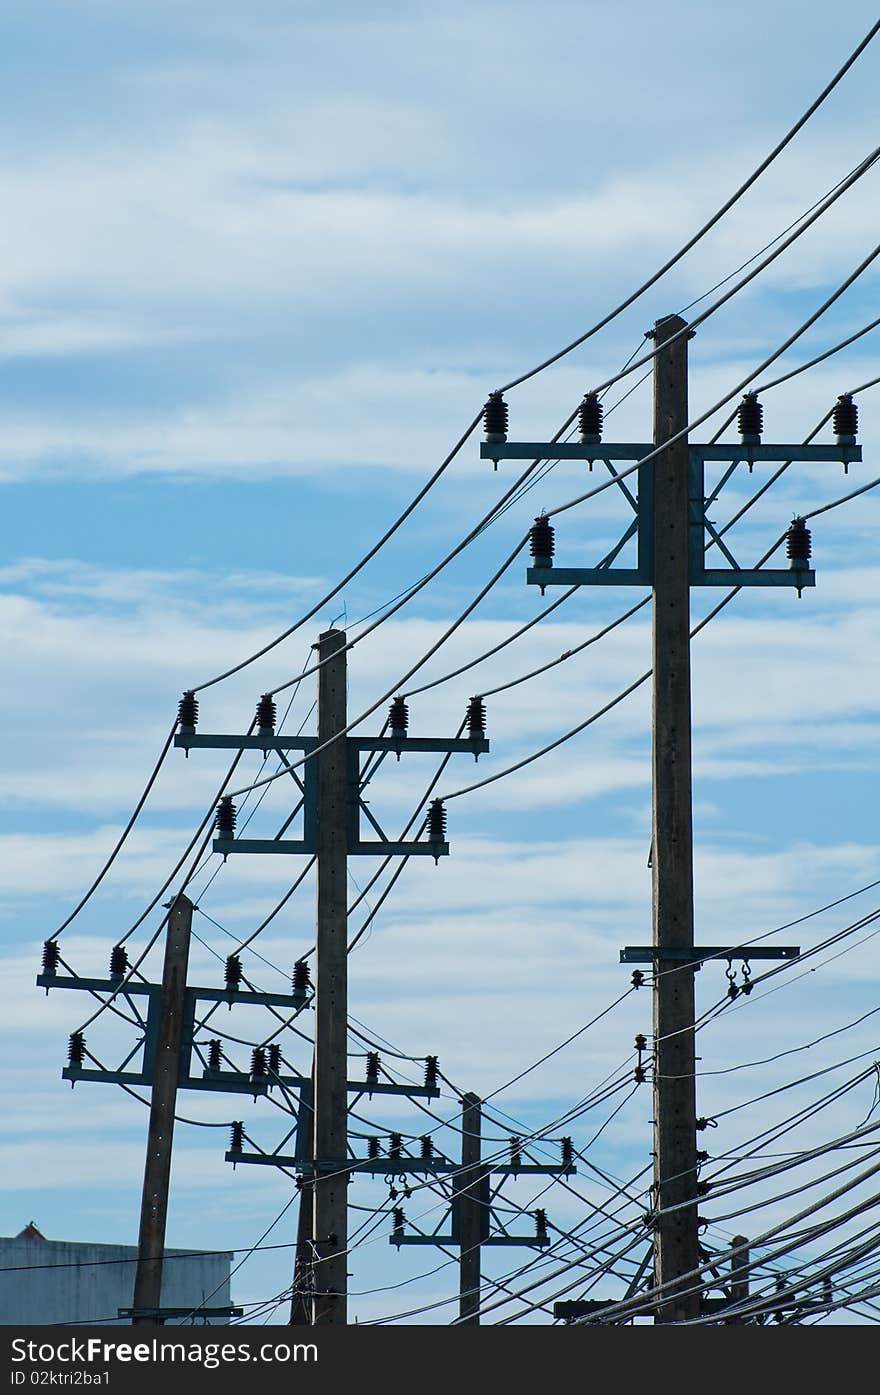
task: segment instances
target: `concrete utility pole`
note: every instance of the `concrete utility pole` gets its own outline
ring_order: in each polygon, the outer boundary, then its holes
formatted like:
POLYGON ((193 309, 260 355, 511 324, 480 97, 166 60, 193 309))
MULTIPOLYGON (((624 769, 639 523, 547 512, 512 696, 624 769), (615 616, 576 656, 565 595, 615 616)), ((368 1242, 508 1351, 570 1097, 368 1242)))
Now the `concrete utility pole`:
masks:
POLYGON ((483 1198, 483 1174, 481 1168, 481 1099, 472 1092, 462 1096, 462 1124, 461 1173, 454 1185, 458 1193, 455 1209, 460 1256, 460 1322, 479 1325, 480 1295, 481 1246, 485 1225, 483 1198))
POLYGON ((344 1166, 347 1152, 347 802, 349 795, 346 739, 339 734, 345 731, 347 706, 345 633, 335 629, 319 635, 318 744, 333 742, 316 756, 317 904, 315 1002, 313 1244, 314 1250, 314 1325, 345 1325, 347 1320, 347 1172, 344 1166))
POLYGON ((192 902, 181 893, 172 904, 168 919, 160 1005, 159 1029, 151 1094, 151 1106, 142 1198, 137 1261, 133 1300, 133 1325, 155 1322, 160 1303, 174 1123, 180 1063, 180 1052, 193 908, 192 902))
MULTIPOLYGON (((655 1282, 673 1286, 662 1294, 656 1313, 657 1322, 683 1321, 700 1315, 699 1280, 695 1277, 676 1286, 676 1280, 699 1266, 697 1202, 694 1013, 694 967, 679 957, 665 958, 663 951, 688 949, 694 946, 690 663, 688 441, 684 436, 655 457, 654 466, 653 694, 653 842, 652 865, 653 943, 656 948, 653 1022, 655 1043, 653 1100, 654 1116, 655 1282)), ((688 422, 687 333, 664 347, 687 323, 675 314, 655 322, 653 445, 659 446, 683 429, 688 422)))

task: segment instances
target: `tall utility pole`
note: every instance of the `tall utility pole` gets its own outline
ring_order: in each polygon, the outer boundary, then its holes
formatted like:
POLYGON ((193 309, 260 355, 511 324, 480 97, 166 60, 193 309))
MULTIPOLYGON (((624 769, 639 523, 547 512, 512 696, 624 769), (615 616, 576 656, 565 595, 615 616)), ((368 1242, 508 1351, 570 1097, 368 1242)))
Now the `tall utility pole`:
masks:
POLYGON ((180 1052, 186 993, 186 982, 193 910, 193 903, 181 893, 172 904, 168 920, 160 1004, 159 1029, 153 1077, 147 1150, 143 1185, 132 1321, 134 1325, 156 1322, 160 1305, 174 1122, 180 1065, 180 1052))
POLYGON ((686 1321, 700 1313, 697 1184, 694 1027, 694 971, 705 960, 796 959, 798 946, 694 946, 689 607, 689 587, 785 587, 801 591, 816 584, 810 563, 811 539, 804 518, 794 517, 787 531, 788 568, 742 567, 706 513, 738 466, 775 462, 859 462, 862 448, 856 444, 857 410, 850 393, 839 397, 833 412, 834 445, 762 443, 763 410, 754 392, 746 392, 737 411, 739 440, 696 444, 687 440, 687 323, 676 314, 657 321, 650 335, 655 341, 653 441, 604 442, 602 438, 603 410, 597 392, 587 392, 578 410, 578 441, 508 441, 508 408, 500 392, 492 393, 484 408, 485 439, 479 454, 496 465, 503 459, 600 461, 606 465, 633 513, 617 545, 592 567, 558 566, 554 560, 556 540, 550 514, 537 517, 529 535, 532 560, 526 583, 540 587, 651 586, 653 591, 653 750, 652 945, 623 947, 620 962, 654 965, 654 1165, 655 1283, 664 1286, 651 1310, 659 1323, 686 1321), (706 465, 728 467, 707 496, 706 465), (615 564, 632 539, 635 543, 635 562, 615 564), (622 476, 638 468, 637 498, 622 476), (707 565, 707 553, 716 546, 722 556, 718 565, 707 565), (614 462, 636 462, 619 476, 614 462))
POLYGON ((314 1258, 314 1325, 344 1325, 347 1320, 347 1171, 342 1165, 347 1155, 347 834, 349 788, 345 732, 347 705, 346 684, 347 670, 344 632, 330 629, 319 636, 318 743, 317 765, 316 816, 317 856, 317 910, 315 992, 313 1248, 314 1258))
MULTIPOLYGON (((654 459, 653 682, 653 835, 652 868, 653 944, 656 950, 653 1015, 655 1050, 653 1080, 654 1126, 655 1283, 665 1285, 699 1267, 697 1216, 694 967, 679 954, 694 947, 689 574, 689 449, 684 435, 654 459), (663 952, 671 949, 680 953, 667 958, 663 952)), ((686 322, 675 314, 655 323, 653 440, 656 448, 683 431, 688 421, 686 322)), ((664 1292, 655 1316, 658 1322, 682 1321, 700 1315, 699 1282, 694 1278, 664 1292)))
POLYGON ((460 1289, 460 1322, 479 1325, 480 1299, 481 1244, 484 1229, 488 1229, 483 1180, 487 1175, 481 1168, 481 1099, 473 1093, 466 1093, 462 1098, 462 1163, 460 1176, 455 1183, 458 1194, 456 1211, 459 1249, 460 1289))

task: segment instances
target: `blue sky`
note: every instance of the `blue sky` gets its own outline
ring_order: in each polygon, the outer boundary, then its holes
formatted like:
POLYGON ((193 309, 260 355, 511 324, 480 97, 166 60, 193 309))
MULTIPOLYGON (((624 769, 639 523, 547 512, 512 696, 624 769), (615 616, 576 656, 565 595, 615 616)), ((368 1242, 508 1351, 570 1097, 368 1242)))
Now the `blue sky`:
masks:
MULTIPOLYGON (((7 667, 0 832, 8 1007, 0 1232, 14 1235, 31 1216, 54 1239, 135 1240, 146 1111, 122 1092, 61 1082, 67 1035, 87 1014, 87 1002, 33 988, 40 946, 91 882, 135 803, 184 690, 243 659, 315 604, 399 514, 493 389, 573 340, 664 261, 731 193, 807 106, 876 18, 872 5, 852 2, 831 33, 820 6, 590 4, 269 4, 34 3, 4 7, 0 432, 0 594, 7 667)), ((591 1018, 627 987, 618 947, 649 940, 650 704, 644 689, 579 738, 517 775, 449 804, 452 857, 409 866, 352 962, 351 1011, 407 1054, 436 1053, 456 1086, 489 1094, 591 1018)), ((878 504, 870 494, 815 521, 817 588, 802 597, 769 589, 741 596, 693 645, 697 936, 714 942, 760 933, 875 880, 878 504)), ((617 372, 654 320, 700 297, 824 194, 872 148, 877 43, 746 198, 678 268, 598 337, 510 395, 512 438, 549 438, 588 388, 617 372)), ((693 414, 722 397, 827 297, 876 242, 876 173, 869 174, 782 259, 700 330, 690 347, 693 414)), ((258 664, 202 695, 203 729, 245 729, 259 693, 295 677, 327 622, 354 624, 408 586, 455 545, 515 476, 479 461, 475 437, 393 542, 298 634, 258 664)), ((62 938, 77 970, 98 971, 185 846, 222 774, 218 756, 169 758, 144 817, 100 893, 62 938)), ((441 794, 515 762, 580 721, 650 665, 647 610, 574 660, 489 702, 490 757, 453 764, 441 794)), ((433 642, 503 560, 536 514, 585 490, 582 467, 559 467, 350 657, 350 711, 365 709, 433 642)), ((703 1033, 704 1070, 796 1047, 873 1006, 870 942, 761 1003, 754 998, 703 1033)), ((288 1199, 287 1179, 223 1164, 220 1131, 179 1128, 168 1244, 247 1249, 288 1199)), ((629 590, 582 593, 485 667, 411 701, 412 732, 451 735, 468 699, 572 648, 638 598, 629 590)), ((618 1067, 651 1019, 646 991, 496 1101, 527 1128, 542 1128, 618 1067)), ((732 536, 744 561, 756 559, 792 517, 874 477, 876 393, 861 400, 863 466, 795 466, 732 536)), ((801 440, 842 391, 877 376, 877 336, 765 396, 765 440, 801 440)), ((453 1269, 419 1280, 431 1251, 391 1251, 383 1228, 352 1257, 360 1321, 448 1297, 453 1269)), ((247 934, 293 879, 274 859, 231 859, 199 905, 234 935, 247 934)), ((438 677, 505 637, 540 606, 518 563, 419 678, 438 677)), ((780 373, 845 337, 878 314, 873 268, 782 361, 780 373)), ((557 520, 559 561, 598 557, 625 516, 608 493, 557 520)), ((648 1162, 650 1097, 624 1108, 590 1154, 617 1179, 648 1162)), ((259 943, 283 972, 311 941, 310 882, 259 943)), ((402 826, 428 778, 429 764, 414 758, 377 776, 376 806, 402 826)), ((791 1060, 700 1083, 705 1111, 794 1077, 791 1060)), ((232 1286, 239 1301, 266 1299, 290 1282, 284 1250, 251 1259, 232 1286)), ((650 435, 649 381, 609 416, 606 439, 650 435)), ((232 941, 202 917, 192 975, 216 983, 232 941)), ((875 1047, 871 1020, 826 1049, 820 1065, 875 1047)), ((182 1112, 213 1123, 234 1117, 238 1104, 188 1095, 182 1112)), ((759 473, 732 480, 714 516, 723 522, 759 483, 759 473)), ((568 1227, 584 1214, 575 1197, 547 1194, 549 1215, 568 1227)), ((418 1114, 373 1103, 373 1118, 420 1133, 418 1114)), ((253 1106, 246 1117, 267 1146, 278 1129, 271 1110, 253 1106)), ((798 932, 806 945, 847 923, 845 909, 798 932)), ((704 1006, 725 991, 720 967, 699 976, 704 1006)), ((307 679, 288 721, 310 722, 307 679)), ((570 1127, 580 1147, 594 1131, 591 1114, 570 1127)), ((364 1183, 358 1205, 383 1201, 383 1187, 364 1183)), ((850 1105, 857 1123, 871 1104, 868 1086, 850 1105)), ((93 1047, 123 1040, 102 1020, 93 1047)), ((269 1239, 292 1239, 291 1212, 269 1239)), ((695 619, 719 597, 694 595, 695 619)), ((284 811, 277 784, 263 811, 284 811)))

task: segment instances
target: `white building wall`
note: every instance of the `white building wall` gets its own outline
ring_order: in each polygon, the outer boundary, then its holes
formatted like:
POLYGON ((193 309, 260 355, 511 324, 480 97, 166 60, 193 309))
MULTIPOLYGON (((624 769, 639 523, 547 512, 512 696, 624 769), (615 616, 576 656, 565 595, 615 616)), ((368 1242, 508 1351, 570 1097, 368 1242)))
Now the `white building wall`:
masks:
MULTIPOLYGON (((45 1325, 88 1322, 100 1324, 128 1323, 118 1317, 118 1309, 132 1306, 137 1249, 133 1246, 54 1241, 40 1238, 0 1237, 0 1325, 45 1325)), ((194 1308, 203 1303, 213 1308, 230 1306, 231 1252, 195 1255, 188 1251, 168 1250, 164 1259, 161 1306, 194 1308)))

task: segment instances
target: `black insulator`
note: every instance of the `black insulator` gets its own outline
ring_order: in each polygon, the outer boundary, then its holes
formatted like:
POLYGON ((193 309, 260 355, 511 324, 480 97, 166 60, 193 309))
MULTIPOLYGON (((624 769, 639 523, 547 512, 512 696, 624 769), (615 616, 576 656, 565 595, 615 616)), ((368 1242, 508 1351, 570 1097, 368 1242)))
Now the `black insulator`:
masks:
POLYGON ((368 1052, 366 1058, 366 1079, 367 1083, 374 1084, 378 1082, 380 1065, 380 1056, 378 1052, 368 1052))
POLYGON ((219 1039, 213 1039, 209 1041, 208 1052, 208 1066, 210 1070, 217 1071, 221 1069, 221 1043, 219 1039))
POLYGON ((555 548, 554 538, 555 531, 546 514, 541 514, 535 521, 530 530, 529 539, 531 555, 536 566, 551 566, 555 548))
POLYGON ((433 1158, 434 1154, 434 1150, 433 1141, 430 1136, 422 1136, 420 1139, 420 1155, 422 1160, 429 1160, 433 1158))
POLYGON ((755 444, 759 443, 763 427, 763 407, 755 393, 746 393, 737 409, 738 427, 743 442, 755 444))
POLYGON ((709 1120, 704 1117, 698 1117, 695 1122, 695 1127, 697 1131, 704 1131, 709 1125, 709 1120))
POLYGON ((566 1136, 561 1139, 561 1159, 563 1167, 567 1170, 571 1170, 574 1165, 574 1153, 572 1139, 566 1136))
POLYGON ((367 1136, 367 1155, 369 1159, 376 1159, 380 1156, 379 1141, 377 1136, 367 1136))
POLYGON ((644 985, 645 977, 643 971, 637 969, 633 971, 631 978, 632 988, 639 989, 644 985))
POLYGON ((294 994, 303 994, 307 992, 310 986, 310 973, 308 963, 304 958, 295 962, 292 977, 292 986, 294 994))
POLYGON ((858 429, 858 408, 851 394, 843 394, 838 398, 833 411, 833 430, 840 443, 854 444, 858 429))
POLYGON ((639 1053, 647 1049, 647 1040, 645 1034, 637 1034, 635 1038, 635 1048, 639 1053))
POLYGON ((234 834, 237 812, 231 796, 224 796, 218 804, 215 816, 215 827, 218 834, 223 837, 231 838, 234 834))
POLYGON ((511 1136, 508 1143, 509 1148, 510 1166, 517 1169, 521 1164, 522 1157, 521 1150, 521 1139, 517 1136, 511 1136))
POLYGON ((536 1231, 536 1238, 540 1240, 548 1239, 547 1221, 546 1212, 543 1208, 539 1208, 534 1211, 534 1215, 536 1231))
POLYGON ((409 719, 408 705, 403 697, 397 696, 392 701, 389 708, 389 728, 392 737, 401 738, 406 737, 409 719))
POLYGON ((795 574, 794 579, 795 585, 798 589, 798 596, 801 596, 806 578, 801 573, 809 571, 810 557, 812 550, 812 535, 802 518, 793 518, 788 526, 788 532, 785 538, 785 549, 788 553, 788 565, 795 574))
POLYGON ((431 801, 427 814, 426 823, 429 840, 442 842, 445 838, 447 826, 447 815, 442 799, 436 798, 431 801))
POLYGON ((240 957, 236 954, 230 954, 226 960, 224 974, 225 982, 227 990, 234 990, 240 987, 242 980, 242 966, 240 957))
POLYGON ((486 715, 485 705, 481 696, 472 696, 469 701, 467 711, 467 726, 469 739, 474 740, 481 739, 485 737, 486 715))
POLYGON ((231 1136, 230 1143, 232 1151, 241 1151, 243 1146, 243 1121, 232 1121, 231 1126, 231 1136))
POLYGON ((644 1067, 640 1065, 637 1065, 634 1070, 634 1079, 635 1083, 643 1083, 646 1079, 646 1072, 644 1067))
POLYGON ((400 1159, 402 1146, 402 1136, 398 1133, 391 1133, 389 1136, 389 1144, 388 1157, 394 1159, 400 1159))
POLYGON ((197 725, 199 704, 197 699, 192 691, 185 691, 179 702, 178 711, 178 723, 181 728, 193 728, 197 725))
POLYGON ((129 968, 129 962, 126 948, 121 943, 113 946, 111 950, 109 972, 111 977, 123 977, 127 972, 129 968))
POLYGON ((56 973, 60 959, 60 950, 56 940, 50 939, 44 942, 42 958, 42 971, 44 974, 51 975, 56 973))
POLYGON ((485 438, 488 442, 503 442, 507 440, 507 436, 509 424, 509 409, 500 391, 490 393, 483 410, 483 419, 485 438))
POLYGON ((250 1073, 252 1077, 264 1078, 267 1074, 267 1070, 266 1051, 261 1047, 257 1047, 253 1049, 251 1057, 251 1068, 250 1073))
POLYGON ((695 1159, 698 1164, 708 1161, 710 1154, 703 1150, 697 1150, 695 1153, 695 1159))
POLYGON ((707 1181, 698 1181, 696 1184, 696 1191, 698 1196, 706 1195, 710 1191, 711 1183, 707 1181))
POLYGON ((271 694, 267 693, 260 696, 256 710, 256 717, 259 734, 274 734, 277 715, 277 709, 275 701, 271 694))
POLYGON ((425 1059, 425 1073, 424 1080, 425 1088, 430 1089, 436 1089, 438 1084, 438 1056, 427 1056, 425 1059))
POLYGON ((70 1034, 68 1046, 68 1057, 69 1065, 75 1067, 81 1067, 85 1058, 85 1039, 83 1033, 76 1031, 70 1034))
POLYGON ((398 1237, 403 1235, 405 1220, 403 1209, 399 1207, 395 1207, 392 1212, 393 1230, 394 1236, 398 1237))
POLYGON ((268 1063, 269 1073, 276 1076, 280 1073, 281 1061, 281 1049, 279 1043, 274 1042, 269 1044, 268 1051, 268 1063))
POLYGON ((581 444, 595 444, 601 440, 604 410, 602 405, 596 393, 591 392, 585 395, 578 409, 578 422, 581 444))
POLYGON ((739 994, 739 987, 735 982, 731 982, 726 993, 731 1001, 735 999, 739 994))
POLYGON ((788 528, 786 542, 787 556, 792 564, 809 562, 811 554, 811 533, 802 517, 795 517, 788 528))

